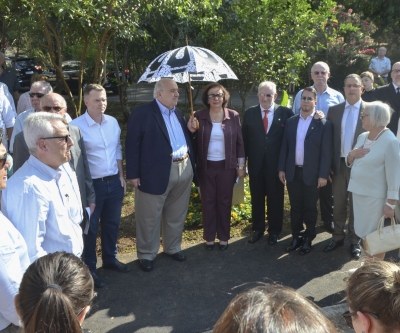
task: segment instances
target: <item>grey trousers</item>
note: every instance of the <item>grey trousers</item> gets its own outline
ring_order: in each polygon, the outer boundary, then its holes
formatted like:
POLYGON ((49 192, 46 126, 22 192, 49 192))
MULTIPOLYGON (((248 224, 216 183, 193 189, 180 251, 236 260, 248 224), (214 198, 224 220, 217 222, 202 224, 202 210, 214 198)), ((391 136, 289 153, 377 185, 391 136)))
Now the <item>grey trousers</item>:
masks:
POLYGON ((0 329, 0 333, 24 333, 23 328, 17 326, 13 324, 10 324, 9 326, 1 330, 0 329))
POLYGON ((154 260, 158 252, 160 245, 160 229, 162 224, 162 235, 164 252, 168 254, 173 254, 181 250, 182 234, 187 213, 189 202, 193 172, 189 157, 183 161, 176 162, 172 162, 169 182, 165 193, 161 195, 154 195, 142 192, 140 189, 135 189, 135 208, 136 224, 137 254, 139 259, 154 260))

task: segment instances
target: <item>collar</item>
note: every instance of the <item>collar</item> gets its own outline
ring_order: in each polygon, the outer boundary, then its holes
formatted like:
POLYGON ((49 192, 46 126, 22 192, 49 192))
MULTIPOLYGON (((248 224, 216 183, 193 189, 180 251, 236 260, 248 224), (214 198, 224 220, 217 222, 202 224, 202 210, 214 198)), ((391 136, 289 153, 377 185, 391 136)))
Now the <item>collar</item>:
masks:
MULTIPOLYGON (((275 109, 275 103, 273 102, 269 109, 268 109, 270 113, 273 113, 275 109)), ((260 103, 259 105, 262 112, 265 110, 261 105, 260 103)))
POLYGON ((316 90, 317 94, 319 94, 321 95, 326 93, 330 94, 331 93, 333 89, 331 89, 327 84, 326 88, 321 94, 317 91, 314 85, 311 86, 316 90))
POLYGON ((175 112, 175 106, 171 109, 169 109, 165 106, 156 98, 157 99, 155 99, 159 107, 160 111, 166 115, 168 115, 168 116, 175 112))
POLYGON ((304 121, 308 119, 310 117, 314 117, 316 111, 314 108, 314 111, 308 116, 307 117, 305 120, 303 116, 302 118, 301 111, 300 112, 299 118, 303 119, 304 121))
POLYGON ((349 104, 347 100, 346 99, 345 108, 346 108, 350 106, 355 107, 358 109, 360 108, 361 103, 361 99, 359 100, 354 104, 353 105, 349 104))
MULTIPOLYGON (((87 110, 86 111, 83 116, 85 120, 86 120, 89 127, 94 125, 97 124, 89 114, 87 110)), ((102 120, 101 124, 105 122, 107 122, 107 120, 105 116, 104 117, 104 113, 102 116, 102 120)))
POLYGON ((60 167, 56 170, 50 167, 44 163, 34 156, 32 155, 31 154, 28 160, 28 163, 40 172, 45 175, 51 179, 53 179, 57 180, 59 177, 60 172, 62 171, 60 167))
POLYGON ((398 88, 400 87, 398 86, 397 86, 393 81, 392 83, 393 85, 396 92, 397 87, 398 88))

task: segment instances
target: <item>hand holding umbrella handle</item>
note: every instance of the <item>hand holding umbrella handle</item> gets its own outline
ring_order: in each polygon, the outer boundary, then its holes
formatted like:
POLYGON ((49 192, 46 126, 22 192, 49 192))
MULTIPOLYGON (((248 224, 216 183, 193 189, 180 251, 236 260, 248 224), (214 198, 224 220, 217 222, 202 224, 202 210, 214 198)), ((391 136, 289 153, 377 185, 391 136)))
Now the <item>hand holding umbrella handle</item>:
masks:
POLYGON ((199 123, 197 119, 192 115, 191 116, 187 124, 187 126, 190 132, 193 133, 198 130, 199 126, 199 123))

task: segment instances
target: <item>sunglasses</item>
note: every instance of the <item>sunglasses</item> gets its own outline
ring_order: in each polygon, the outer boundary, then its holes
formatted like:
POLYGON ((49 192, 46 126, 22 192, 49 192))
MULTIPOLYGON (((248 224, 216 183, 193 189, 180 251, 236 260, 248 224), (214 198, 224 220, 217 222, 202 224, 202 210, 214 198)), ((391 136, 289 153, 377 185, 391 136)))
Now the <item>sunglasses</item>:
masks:
POLYGON ((7 154, 2 158, 0 158, 0 169, 4 168, 5 165, 7 161, 7 154))
MULTIPOLYGON (((97 295, 97 292, 94 292, 92 299, 91 299, 89 304, 87 305, 91 305, 95 297, 96 299, 97 295)), ((84 310, 85 310, 86 306, 81 309, 80 310, 77 314, 78 317, 84 310)))
POLYGON ((310 102, 314 100, 314 98, 310 97, 301 97, 301 100, 304 101, 310 101, 310 102))
MULTIPOLYGON (((346 312, 342 314, 342 316, 344 319, 346 323, 349 328, 354 329, 352 320, 352 316, 356 315, 357 313, 357 311, 353 312, 346 311, 346 312)), ((379 319, 379 317, 378 315, 367 312, 362 311, 363 313, 367 314, 376 319, 379 319)))
POLYGON ((274 96, 270 94, 266 94, 260 93, 257 95, 262 98, 268 97, 269 98, 273 97, 274 96))
POLYGON ((320 71, 313 71, 315 72, 311 72, 316 75, 322 74, 320 75, 326 75, 327 73, 328 72, 320 71))
POLYGON ((29 95, 31 98, 35 97, 35 96, 39 98, 41 98, 46 94, 38 93, 31 93, 30 91, 29 95))
POLYGON ((68 135, 62 136, 46 137, 41 139, 64 139, 65 143, 68 143, 68 141, 71 137, 69 133, 68 135))
POLYGON ((53 110, 57 113, 61 111, 61 110, 65 108, 66 107, 61 107, 57 106, 53 107, 47 106, 43 106, 41 107, 43 111, 49 112, 49 111, 53 110))
POLYGON ((217 93, 219 94, 211 94, 207 95, 208 97, 208 99, 218 99, 223 97, 224 95, 221 93, 217 93))

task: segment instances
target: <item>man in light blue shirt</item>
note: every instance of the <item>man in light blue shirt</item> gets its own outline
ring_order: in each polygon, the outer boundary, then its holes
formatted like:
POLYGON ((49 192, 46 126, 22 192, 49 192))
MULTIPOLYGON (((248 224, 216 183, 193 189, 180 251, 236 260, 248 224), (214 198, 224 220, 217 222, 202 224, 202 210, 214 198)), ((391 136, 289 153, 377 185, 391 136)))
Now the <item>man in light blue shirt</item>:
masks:
MULTIPOLYGON (((328 87, 327 83, 330 76, 330 70, 328 64, 324 62, 316 62, 311 69, 311 77, 314 83, 313 87, 317 92, 317 103, 314 109, 322 111, 327 118, 329 108, 334 105, 344 102, 344 97, 340 92, 328 87)), ((323 221, 325 229, 331 233, 333 232, 333 207, 332 186, 329 180, 328 184, 324 187, 320 189, 319 195, 321 216, 321 220, 323 221)), ((297 94, 294 101, 292 110, 295 114, 299 114, 301 109, 301 98, 303 90, 300 90, 297 94)))
POLYGON ((7 188, 2 194, 2 210, 4 214, 14 225, 24 238, 27 244, 29 257, 31 262, 49 253, 60 251, 65 251, 80 257, 83 249, 82 230, 80 226, 83 216, 79 187, 75 173, 71 168, 68 162, 71 157, 70 147, 74 144, 69 134, 65 120, 60 115, 43 112, 34 112, 25 121, 23 130, 27 146, 31 155, 26 163, 9 179, 7 188))

